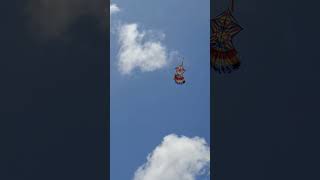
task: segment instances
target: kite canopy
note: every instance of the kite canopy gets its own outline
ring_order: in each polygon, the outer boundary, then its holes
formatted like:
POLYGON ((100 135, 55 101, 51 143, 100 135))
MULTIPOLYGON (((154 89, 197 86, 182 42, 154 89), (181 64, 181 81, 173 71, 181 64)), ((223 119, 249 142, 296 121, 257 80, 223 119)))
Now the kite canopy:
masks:
POLYGON ((232 41, 234 36, 240 32, 242 28, 237 22, 235 18, 234 18, 230 9, 229 9, 224 12, 213 19, 211 19, 211 35, 210 39, 211 67, 219 73, 229 73, 233 71, 238 69, 240 65, 240 61, 238 55, 238 53, 235 48, 232 41))

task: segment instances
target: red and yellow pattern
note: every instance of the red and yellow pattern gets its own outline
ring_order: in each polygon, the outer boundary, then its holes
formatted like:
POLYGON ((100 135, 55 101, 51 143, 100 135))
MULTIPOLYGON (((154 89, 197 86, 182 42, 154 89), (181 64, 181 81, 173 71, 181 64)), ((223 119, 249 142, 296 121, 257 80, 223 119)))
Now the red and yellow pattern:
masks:
POLYGON ((235 49, 232 41, 234 36, 240 32, 242 28, 237 22, 233 16, 230 10, 227 10, 215 18, 211 20, 211 34, 210 41, 211 65, 214 70, 220 73, 229 73, 239 68, 240 62, 237 51, 235 49))
POLYGON ((175 79, 176 84, 184 84, 186 82, 183 73, 184 75, 185 70, 183 66, 183 64, 175 68, 176 72, 174 76, 174 81, 175 79))

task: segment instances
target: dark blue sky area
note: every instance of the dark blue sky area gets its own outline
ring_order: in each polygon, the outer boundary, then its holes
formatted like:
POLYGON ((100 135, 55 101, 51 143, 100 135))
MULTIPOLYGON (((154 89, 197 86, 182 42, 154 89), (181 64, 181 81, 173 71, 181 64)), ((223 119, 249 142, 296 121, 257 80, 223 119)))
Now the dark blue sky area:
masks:
MULTIPOLYGON (((30 22, 30 16, 25 12, 28 2, 8 1, 2 4, 1 13, 2 25, 0 31, 1 40, 0 67, 0 80, 1 84, 0 93, 0 180, 7 180, 68 180, 72 179, 83 180, 93 179, 98 180, 105 180, 107 150, 105 145, 107 141, 106 130, 108 91, 108 66, 107 61, 108 41, 106 33, 99 24, 99 19, 88 14, 80 19, 75 19, 69 24, 65 32, 58 37, 51 38, 38 36, 40 32, 34 31, 30 22)), ((96 11, 105 14, 104 8, 96 11)))
MULTIPOLYGON (((214 135, 215 157, 215 180, 232 180, 236 179, 257 180, 283 180, 319 179, 319 154, 320 146, 318 142, 320 119, 318 111, 320 96, 319 75, 320 57, 318 48, 320 24, 318 22, 318 15, 320 4, 313 1, 281 1, 271 0, 265 1, 235 0, 235 16, 244 29, 235 39, 235 44, 240 53, 243 64, 239 72, 224 76, 212 74, 212 101, 213 119, 212 130, 214 135)), ((223 11, 226 7, 225 1, 215 0, 211 2, 211 13, 212 17, 223 11)))

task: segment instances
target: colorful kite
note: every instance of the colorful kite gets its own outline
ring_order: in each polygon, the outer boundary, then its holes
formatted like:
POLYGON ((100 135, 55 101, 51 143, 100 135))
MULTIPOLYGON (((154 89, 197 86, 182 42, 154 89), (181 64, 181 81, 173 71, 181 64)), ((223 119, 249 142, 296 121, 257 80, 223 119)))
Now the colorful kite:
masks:
POLYGON ((183 75, 185 71, 184 67, 183 66, 183 61, 182 64, 178 66, 175 68, 176 72, 175 71, 174 79, 177 84, 184 84, 186 82, 184 77, 183 75))
POLYGON ((211 30, 210 45, 211 61, 210 63, 212 68, 219 73, 229 73, 233 71, 238 69, 240 65, 240 61, 236 50, 233 44, 233 37, 241 31, 242 27, 237 23, 236 19, 232 16, 233 8, 233 0, 230 8, 224 12, 213 19, 211 19, 211 30))

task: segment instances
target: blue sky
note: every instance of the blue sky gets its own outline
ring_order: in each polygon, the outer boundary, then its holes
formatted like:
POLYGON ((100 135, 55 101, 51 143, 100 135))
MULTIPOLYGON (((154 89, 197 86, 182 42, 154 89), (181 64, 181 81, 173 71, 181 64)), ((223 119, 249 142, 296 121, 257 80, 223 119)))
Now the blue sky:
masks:
MULTIPOLYGON (((135 171, 146 162, 146 157, 162 142, 164 137, 170 134, 183 135, 191 138, 197 136, 203 138, 209 143, 210 139, 210 96, 209 42, 209 20, 210 16, 209 1, 183 0, 165 0, 159 1, 137 0, 115 0, 111 3, 116 4, 121 10, 117 13, 111 15, 111 22, 113 31, 110 35, 111 53, 111 70, 111 142, 111 180, 126 180, 133 179, 135 171), (120 48, 118 28, 129 23, 137 23, 137 32, 147 32, 146 38, 142 42, 151 41, 156 42, 161 39, 160 46, 165 47, 166 61, 166 66, 154 68, 146 72, 137 67, 127 74, 121 73, 118 65, 120 48), (174 68, 181 62, 175 58, 168 58, 173 51, 184 57, 184 63, 186 70, 185 77, 187 81, 185 85, 176 85, 173 80, 174 68), (153 38, 164 34, 164 38, 153 38)), ((148 60, 153 58, 145 58, 148 60)))

